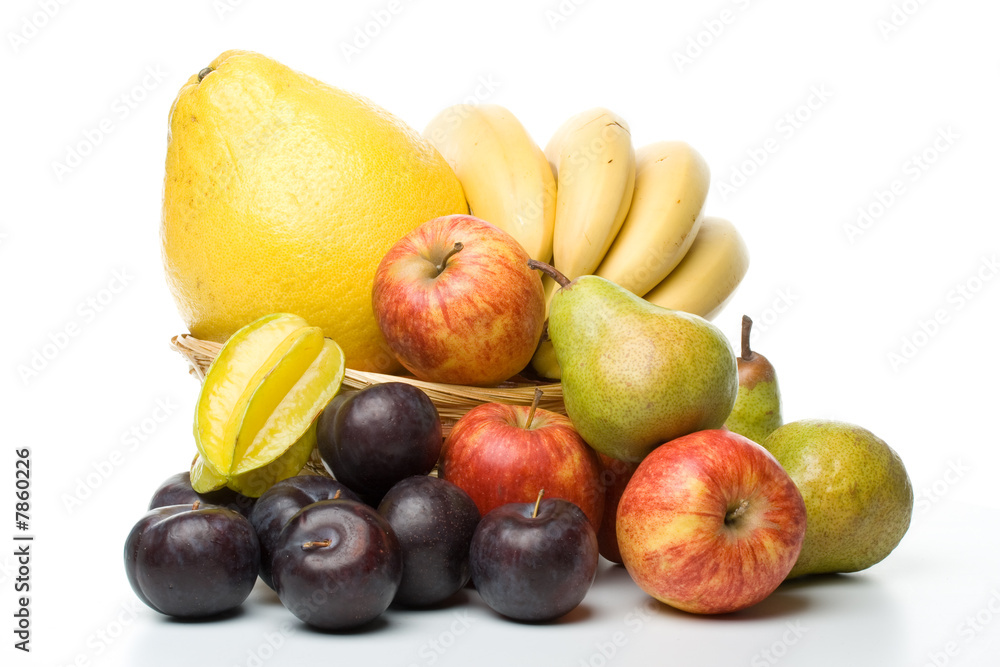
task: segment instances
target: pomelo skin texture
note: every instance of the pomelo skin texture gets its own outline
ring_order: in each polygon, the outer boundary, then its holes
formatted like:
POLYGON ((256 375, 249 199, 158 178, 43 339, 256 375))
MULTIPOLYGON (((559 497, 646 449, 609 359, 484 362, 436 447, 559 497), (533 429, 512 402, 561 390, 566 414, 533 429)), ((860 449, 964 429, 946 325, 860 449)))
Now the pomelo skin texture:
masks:
POLYGON ((430 218, 469 212, 460 183, 440 154, 407 124, 362 97, 334 88, 254 52, 227 51, 183 85, 171 109, 164 187, 161 239, 167 281, 182 317, 195 337, 221 342, 245 324, 271 312, 295 313, 336 341, 344 351, 349 368, 391 373, 401 369, 378 330, 371 307, 372 278, 382 256, 398 239, 430 218))
POLYGON ((862 427, 843 422, 824 420, 802 420, 781 426, 762 443, 784 467, 802 494, 807 510, 808 526, 802 550, 788 578, 812 574, 860 571, 880 562, 897 546, 909 527, 913 506, 913 491, 907 472, 898 454, 881 439, 862 427))

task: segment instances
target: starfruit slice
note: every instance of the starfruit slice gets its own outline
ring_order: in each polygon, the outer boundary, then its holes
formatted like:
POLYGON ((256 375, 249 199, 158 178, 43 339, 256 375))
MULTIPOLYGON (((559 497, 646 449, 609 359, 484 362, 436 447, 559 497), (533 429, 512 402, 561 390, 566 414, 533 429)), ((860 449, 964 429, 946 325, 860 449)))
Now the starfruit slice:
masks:
POLYGON ((232 475, 228 481, 228 486, 243 495, 255 498, 259 497, 268 489, 279 481, 297 475, 305 465, 317 443, 316 428, 317 422, 314 420, 300 437, 278 457, 266 465, 250 470, 245 473, 232 475))
MULTIPOLYGON (((345 356, 340 347, 332 339, 324 339, 319 328, 319 351, 303 370, 291 360, 280 363, 260 385, 249 403, 236 442, 236 452, 232 474, 239 475, 270 464, 284 454, 309 425, 314 422, 327 404, 338 392, 345 374, 345 356), (297 379, 291 387, 287 387, 287 380, 297 375, 297 379)), ((303 341, 301 345, 313 345, 312 341, 303 341)), ((291 356, 294 350, 289 350, 287 357, 291 356)))
POLYGON ((194 428, 196 444, 203 465, 217 477, 227 477, 232 467, 235 445, 236 430, 245 411, 245 406, 264 377, 294 342, 294 333, 308 326, 303 318, 290 314, 278 313, 261 318, 245 326, 231 336, 207 371, 196 409, 194 428))
POLYGON ((316 446, 315 422, 319 414, 338 391, 345 374, 345 359, 342 350, 334 341, 324 338, 321 328, 309 326, 297 316, 278 314, 263 318, 240 330, 228 341, 206 374, 195 417, 195 433, 199 454, 192 466, 191 481, 195 491, 204 492, 227 486, 246 495, 257 497, 277 481, 298 474, 316 446))
POLYGON ((190 472, 190 479, 193 489, 199 493, 206 493, 221 489, 227 486, 228 480, 227 476, 221 476, 213 472, 211 468, 206 465, 203 458, 199 452, 192 464, 190 472))

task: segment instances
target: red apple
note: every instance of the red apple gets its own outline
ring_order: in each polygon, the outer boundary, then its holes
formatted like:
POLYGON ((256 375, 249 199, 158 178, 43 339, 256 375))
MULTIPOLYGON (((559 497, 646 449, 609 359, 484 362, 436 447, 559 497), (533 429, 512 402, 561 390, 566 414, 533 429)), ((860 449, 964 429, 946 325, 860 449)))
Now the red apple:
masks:
POLYGON ((600 481, 601 464, 596 454, 579 435, 567 417, 544 409, 536 409, 537 402, 532 407, 490 403, 476 406, 455 423, 442 448, 439 475, 457 485, 472 497, 482 515, 503 504, 534 502, 541 488, 547 498, 561 498, 580 506, 596 531, 600 527, 604 505, 604 491, 600 481))
POLYGON ((614 563, 621 564, 622 560, 617 538, 616 525, 617 508, 621 497, 638 464, 639 463, 618 460, 601 453, 597 453, 602 464, 601 483, 604 488, 604 513, 601 525, 597 533, 600 555, 614 563))
POLYGON ((512 236, 487 222, 469 215, 451 215, 428 221, 401 239, 389 250, 376 269, 373 287, 373 309, 380 329, 398 360, 419 379, 433 382, 483 386, 496 385, 521 371, 528 364, 539 342, 545 317, 545 298, 539 274, 528 267, 529 255, 512 236))
POLYGON ((617 514, 617 535, 625 568, 641 589, 664 603, 692 613, 727 613, 748 607, 766 598, 785 578, 796 561, 805 536, 806 514, 804 502, 793 481, 771 454, 749 439, 724 429, 695 432, 659 446, 639 464, 620 501, 617 514))

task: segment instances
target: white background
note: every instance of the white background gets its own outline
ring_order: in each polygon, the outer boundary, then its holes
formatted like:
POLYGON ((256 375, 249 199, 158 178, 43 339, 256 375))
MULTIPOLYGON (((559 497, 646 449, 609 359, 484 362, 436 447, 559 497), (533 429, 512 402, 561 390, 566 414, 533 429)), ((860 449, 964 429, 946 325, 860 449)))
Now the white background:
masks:
POLYGON ((1000 465, 996 427, 1000 279, 995 276, 1000 239, 996 206, 1000 5, 987 1, 846 0, 836 3, 754 0, 675 3, 593 0, 486 3, 428 0, 346 2, 187 0, 168 2, 6 0, 0 19, 3 78, 0 243, 3 457, 0 467, 0 659, 6 665, 216 665, 369 664, 986 665, 1000 657, 1000 545, 995 473, 1000 465), (184 330, 162 278, 158 234, 168 109, 182 82, 231 47, 255 50, 334 85, 366 95, 420 129, 440 108, 475 97, 509 107, 542 145, 566 117, 595 105, 607 106, 628 119, 637 145, 666 138, 689 141, 714 169, 707 212, 728 217, 741 228, 752 252, 752 268, 734 300, 716 321, 736 344, 741 313, 759 322, 754 345, 778 367, 787 420, 824 416, 862 424, 889 442, 905 461, 918 498, 910 531, 889 559, 863 573, 786 585, 758 607, 726 618, 698 618, 646 603, 621 569, 603 569, 582 608, 559 624, 533 627, 502 621, 469 593, 467 603, 425 613, 392 612, 370 633, 330 637, 305 630, 259 585, 242 615, 212 624, 179 624, 139 606, 124 577, 121 551, 124 538, 161 479, 186 467, 194 451, 190 420, 198 386, 167 342, 184 330), (32 449, 31 655, 12 649, 15 600, 13 449, 32 449), (73 150, 88 153, 67 172, 59 167, 73 150), (850 236, 861 209, 873 212, 870 223, 850 236))

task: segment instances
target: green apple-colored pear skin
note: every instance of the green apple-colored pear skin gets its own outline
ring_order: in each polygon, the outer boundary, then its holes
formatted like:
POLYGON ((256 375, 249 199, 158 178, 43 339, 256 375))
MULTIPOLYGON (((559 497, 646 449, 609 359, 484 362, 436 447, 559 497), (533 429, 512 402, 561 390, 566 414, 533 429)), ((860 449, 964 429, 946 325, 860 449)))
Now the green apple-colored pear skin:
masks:
MULTIPOLYGON (((736 356, 721 330, 701 317, 653 305, 609 280, 588 274, 571 281, 559 276, 561 287, 551 301, 548 328, 560 370, 565 411, 585 441, 597 451, 618 460, 638 462, 658 445, 691 432, 721 427, 732 409, 738 388, 736 356)), ((546 265, 535 268, 552 269, 546 265)))
POLYGON ((909 527, 913 506, 913 490, 907 473, 899 455, 882 440, 864 428, 843 422, 820 420, 803 420, 784 425, 773 432, 763 444, 783 466, 797 486, 805 501, 807 516, 807 532, 798 560, 789 574, 789 578, 810 574, 860 571, 880 562, 896 547, 909 527))
POLYGON ((752 324, 752 320, 744 314, 742 324, 741 356, 737 358, 739 381, 739 389, 734 407, 725 424, 729 430, 744 436, 760 444, 776 429, 782 425, 781 400, 775 369, 765 356, 751 350, 749 341, 752 324))

